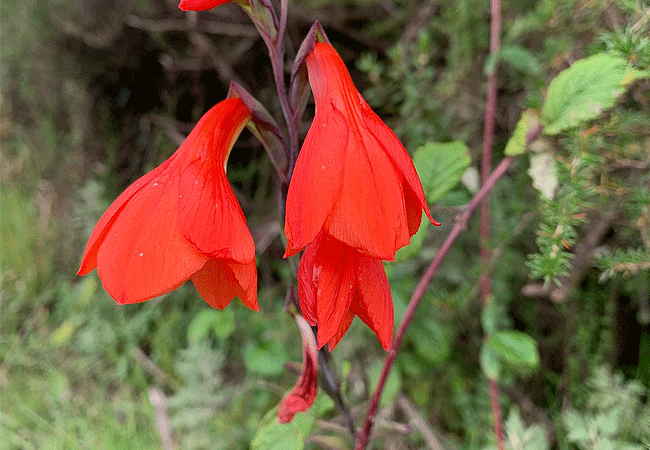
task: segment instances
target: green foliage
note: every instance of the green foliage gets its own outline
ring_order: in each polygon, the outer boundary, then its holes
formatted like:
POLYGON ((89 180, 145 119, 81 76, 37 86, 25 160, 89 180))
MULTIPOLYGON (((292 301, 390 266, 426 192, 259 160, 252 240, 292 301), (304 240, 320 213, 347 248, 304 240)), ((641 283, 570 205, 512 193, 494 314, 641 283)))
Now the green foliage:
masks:
POLYGON ((531 270, 531 278, 543 278, 546 283, 553 281, 557 282, 558 277, 568 275, 572 254, 568 251, 575 245, 578 235, 576 227, 583 223, 585 219, 585 213, 592 204, 596 191, 594 183, 594 175, 602 159, 596 155, 585 153, 579 153, 572 157, 556 160, 556 166, 559 186, 555 198, 544 198, 540 199, 542 219, 536 241, 540 253, 530 255, 527 264, 531 270))
POLYGON ((609 369, 603 366, 594 371, 586 384, 588 389, 584 411, 580 411, 572 407, 563 412, 562 418, 568 441, 580 449, 611 449, 642 450, 650 437, 650 408, 642 399, 647 393, 647 388, 636 381, 625 382, 622 376, 610 373, 609 369))
POLYGON ((512 135, 508 141, 504 150, 504 154, 507 156, 514 156, 519 155, 525 152, 527 148, 526 141, 528 134, 532 132, 539 124, 539 119, 536 113, 530 109, 523 112, 523 113, 517 124, 515 129, 512 135))
MULTIPOLYGON (((461 142, 440 143, 436 142, 429 142, 415 150, 413 157, 413 162, 422 183, 426 198, 428 203, 434 203, 440 200, 456 186, 471 162, 467 146, 461 142)), ((396 260, 402 260, 414 256, 421 248, 428 231, 430 223, 427 217, 423 215, 420 227, 417 233, 413 236, 409 245, 399 250, 396 255, 396 260)))
POLYGON ((214 336, 221 340, 225 340, 232 334, 235 329, 235 320, 234 315, 230 309, 225 310, 203 309, 193 318, 188 327, 188 340, 196 342, 203 341, 212 332, 214 336))
POLYGON ((279 423, 277 419, 277 407, 267 412, 260 422, 259 427, 250 445, 251 450, 302 450, 305 446, 307 438, 311 433, 315 427, 316 419, 325 412, 331 409, 333 405, 330 399, 319 395, 315 400, 313 405, 309 410, 297 414, 291 422, 287 423, 279 423))
POLYGON ((437 143, 433 142, 430 142, 418 148, 413 156, 413 161, 423 186, 428 203, 432 204, 437 202, 459 182, 461 177, 471 162, 467 146, 461 142, 437 143))
POLYGON ((512 330, 504 330, 488 335, 486 345, 490 347, 492 354, 497 356, 504 364, 521 371, 535 369, 539 366, 540 359, 536 343, 533 338, 524 333, 512 330))
MULTIPOLYGON (((380 405, 385 406, 393 404, 397 396, 401 391, 403 383, 402 377, 399 371, 392 371, 388 376, 380 401, 380 405)), ((379 361, 370 368, 368 373, 369 381, 369 386, 374 390, 377 385, 383 366, 383 362, 379 361)))
POLYGON ((436 74, 431 61, 434 46, 430 32, 422 29, 417 37, 417 44, 407 47, 397 44, 388 51, 388 61, 380 61, 375 54, 364 54, 356 64, 361 71, 366 72, 372 86, 363 93, 372 106, 382 106, 385 113, 392 113, 407 120, 394 124, 393 130, 405 140, 407 147, 418 147, 433 139, 447 139, 449 135, 445 133, 445 121, 448 117, 440 117, 438 113, 441 106, 440 99, 430 93, 430 87, 434 82, 436 74), (389 105, 385 105, 385 99, 390 99, 389 105))
POLYGON ((604 111, 612 107, 617 99, 625 90, 626 85, 641 77, 648 77, 648 74, 630 67, 625 59, 607 54, 598 54, 574 63, 570 68, 560 73, 549 85, 547 96, 542 112, 542 116, 545 124, 544 131, 548 134, 555 134, 580 125, 599 116, 604 111))
MULTIPOLYGON (((445 260, 404 339, 379 415, 378 445, 423 449, 425 444, 402 424, 410 419, 394 400, 403 393, 415 403, 424 422, 451 449, 485 448, 493 436, 486 376, 500 381, 508 446, 530 450, 596 448, 597 443, 632 449, 649 443, 647 390, 650 341, 647 331, 648 250, 650 243, 648 80, 641 79, 650 63, 647 9, 640 1, 549 1, 504 3, 503 46, 498 58, 487 58, 489 2, 385 2, 344 0, 325 2, 318 14, 344 55, 362 55, 355 63, 368 77, 352 72, 358 87, 403 140, 430 169, 423 177, 433 216, 444 224, 434 228, 425 220, 409 251, 387 266, 398 321, 425 265, 429 263, 476 186, 459 175, 475 173, 482 137, 485 72, 498 71, 499 93, 494 159, 531 150, 529 161, 519 158, 491 193, 492 232, 490 270, 493 295, 488 308, 480 314, 477 221, 472 219, 445 260), (562 302, 524 295, 530 276, 564 286, 576 282, 562 302), (548 135, 526 150, 525 139, 541 116, 548 135), (439 141, 449 141, 441 159, 428 153, 439 141), (595 369, 607 361, 628 378, 595 369), (605 234, 580 254, 600 226, 605 234), (600 88, 591 93, 587 81, 590 73, 600 88), (539 425, 554 429, 547 436, 539 425), (604 64, 594 74, 594 61, 604 64)), ((147 395, 153 386, 165 391, 178 448, 246 448, 253 438, 253 448, 345 448, 351 444, 338 414, 320 393, 315 407, 284 427, 275 422, 276 406, 298 377, 284 369, 288 360, 300 361, 299 337, 281 308, 292 268, 279 262, 283 247, 272 233, 269 246, 259 253, 261 313, 252 314, 235 301, 224 311, 209 310, 189 284, 165 297, 137 305, 116 306, 93 273, 80 280, 74 276, 86 236, 122 186, 166 157, 175 147, 164 133, 177 126, 170 118, 188 92, 200 91, 204 72, 194 71, 197 50, 183 30, 153 31, 123 25, 127 17, 177 19, 162 4, 145 0, 113 8, 111 14, 86 15, 97 4, 5 0, 0 6, 3 18, 1 75, 0 285, 0 449, 161 448, 156 413, 147 395), (115 97, 108 97, 102 84, 121 71, 137 71, 121 45, 134 37, 155 54, 173 58, 173 76, 185 90, 165 84, 161 109, 116 120, 109 112, 135 92, 118 83, 115 97), (103 31, 120 31, 120 45, 99 51, 103 31)), ((357 319, 331 357, 357 426, 385 355, 366 326, 357 319)), ((228 170, 257 239, 277 214, 275 179, 267 159, 233 161, 228 170)), ((247 48, 242 54, 265 61, 267 57, 245 39, 208 36, 224 54, 235 48, 247 48)), ((263 79, 247 59, 226 62, 246 81, 263 79)), ((296 36, 303 25, 302 12, 289 18, 296 36)), ((193 118, 203 106, 192 104, 193 118)))
MULTIPOLYGON (((506 450, 550 450, 550 445, 549 440, 543 427, 541 424, 532 424, 528 426, 525 424, 517 407, 511 407, 508 417, 504 424, 506 450)), ((493 446, 483 450, 493 450, 497 448, 493 446)))
POLYGON ((617 249, 613 252, 609 252, 601 254, 598 259, 598 264, 602 271, 599 280, 604 281, 617 275, 628 276, 637 274, 643 270, 650 270, 650 249, 639 248, 635 249, 617 249))

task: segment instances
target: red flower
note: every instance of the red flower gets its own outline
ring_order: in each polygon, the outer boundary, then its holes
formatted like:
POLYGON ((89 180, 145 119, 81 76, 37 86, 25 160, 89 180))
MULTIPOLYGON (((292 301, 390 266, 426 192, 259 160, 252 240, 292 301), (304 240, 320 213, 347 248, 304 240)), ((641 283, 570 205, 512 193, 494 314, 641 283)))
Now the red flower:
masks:
POLYGON ((195 11, 203 11, 208 10, 226 3, 230 2, 232 0, 181 0, 179 5, 179 9, 186 11, 190 10, 195 11))
POLYGON ((419 227, 423 209, 430 221, 437 224, 430 215, 419 178, 408 154, 395 135, 370 108, 355 87, 342 60, 330 44, 318 41, 305 60, 316 107, 316 113, 299 155, 288 191, 285 226, 288 241, 286 256, 294 255, 310 243, 323 230, 330 236, 365 255, 391 261, 396 251, 407 244, 419 227))
POLYGON ((241 208, 226 178, 225 169, 227 159, 236 139, 251 115, 240 99, 223 100, 204 115, 179 149, 165 162, 136 181, 118 197, 100 219, 88 241, 78 274, 85 275, 96 267, 106 290, 120 304, 140 302, 167 293, 191 279, 204 300, 215 308, 223 308, 237 295, 248 308, 257 310, 255 248, 241 208))
POLYGON ((328 235, 322 231, 306 249, 301 258, 298 273, 300 307, 304 317, 313 326, 318 324, 318 348, 329 342, 330 351, 335 347, 350 325, 356 314, 377 334, 383 349, 388 350, 391 343, 394 322, 393 315, 393 307, 389 285, 381 260, 368 256, 328 235))
POLYGON ((313 333, 309 325, 301 315, 295 315, 294 317, 301 333, 303 349, 303 359, 302 372, 294 388, 282 401, 279 406, 277 415, 279 423, 286 423, 291 421, 296 413, 306 411, 313 403, 316 396, 318 384, 318 357, 315 338, 313 333))

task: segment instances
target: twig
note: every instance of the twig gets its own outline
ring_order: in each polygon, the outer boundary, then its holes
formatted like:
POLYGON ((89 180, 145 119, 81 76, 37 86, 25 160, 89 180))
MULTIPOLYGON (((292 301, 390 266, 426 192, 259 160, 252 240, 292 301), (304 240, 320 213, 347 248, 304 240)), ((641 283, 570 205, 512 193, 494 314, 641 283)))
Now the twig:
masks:
POLYGON ((134 347, 132 351, 132 355, 141 365, 148 373, 154 377, 159 384, 165 385, 171 387, 177 387, 176 383, 164 372, 138 347, 134 347))
POLYGON ((420 414, 416 408, 406 396, 402 394, 397 399, 398 406, 399 406, 409 419, 411 424, 419 431, 428 448, 432 450, 444 450, 442 446, 428 424, 420 414))
POLYGON ((154 387, 149 390, 149 397, 155 413, 157 427, 161 438, 161 448, 164 450, 177 450, 177 445, 173 435, 168 413, 166 398, 164 394, 160 389, 154 387))

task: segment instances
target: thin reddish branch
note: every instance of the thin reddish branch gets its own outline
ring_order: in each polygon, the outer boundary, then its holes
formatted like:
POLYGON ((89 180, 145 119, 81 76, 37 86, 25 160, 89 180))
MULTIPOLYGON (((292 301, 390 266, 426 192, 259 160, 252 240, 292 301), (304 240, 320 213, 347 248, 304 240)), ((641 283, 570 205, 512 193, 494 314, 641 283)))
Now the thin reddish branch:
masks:
MULTIPOLYGON (((363 430, 357 439, 357 450, 364 450, 368 442, 374 418, 384 386, 402 340, 418 306, 424 295, 433 277, 440 266, 442 261, 459 235, 466 227, 473 212, 497 182, 505 173, 517 156, 510 156, 503 159, 490 176, 486 179, 481 188, 474 197, 457 217, 454 226, 420 280, 414 291, 396 332, 379 379, 377 387, 373 395, 363 430)), ((540 124, 528 133, 525 144, 527 148, 544 130, 540 124)))
MULTIPOLYGON (((500 46, 501 21, 500 0, 491 0, 490 56, 494 62, 488 75, 487 95, 485 113, 481 171, 484 184, 490 171, 492 155, 492 144, 496 114, 497 94, 497 72, 498 64, 496 60, 500 46)), ((480 287, 481 285, 481 306, 486 309, 491 297, 491 281, 488 266, 491 252, 490 245, 490 215, 489 198, 486 197, 481 204, 480 221, 480 256, 482 269, 480 287)), ((502 415, 499 400, 499 389, 497 381, 493 379, 489 379, 490 402, 491 406, 496 444, 498 450, 504 450, 502 415)))
MULTIPOLYGON (((497 95, 497 64, 494 63, 488 75, 488 79, 485 111, 481 169, 481 179, 485 181, 491 171, 492 145, 496 113, 497 95)), ((480 249, 481 263, 485 266, 490 257, 489 239, 490 233, 490 219, 489 198, 485 198, 481 204, 480 221, 480 249)), ((495 58, 499 51, 500 43, 500 0, 491 0, 491 17, 490 57, 495 58)), ((483 271, 481 278, 481 294, 483 307, 485 307, 491 290, 489 275, 483 271)))
POLYGON ((406 331, 411 322, 415 312, 431 281, 456 239, 465 228, 473 212, 495 184, 504 174, 515 158, 511 156, 504 158, 494 171, 485 181, 480 189, 456 220, 455 224, 433 260, 423 275, 413 293, 403 317, 400 322, 384 364, 376 389, 371 400, 363 430, 357 439, 356 450, 364 450, 367 446, 374 418, 385 383, 406 331))

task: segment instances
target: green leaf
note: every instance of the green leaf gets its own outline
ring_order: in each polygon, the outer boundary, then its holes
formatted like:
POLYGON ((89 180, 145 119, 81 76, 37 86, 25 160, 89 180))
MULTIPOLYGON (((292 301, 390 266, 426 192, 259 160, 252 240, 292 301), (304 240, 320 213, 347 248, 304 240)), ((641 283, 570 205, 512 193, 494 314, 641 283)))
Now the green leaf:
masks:
POLYGON ((205 339, 208 335, 211 330, 218 339, 226 339, 231 335, 235 328, 235 322, 233 314, 230 310, 203 309, 197 313, 188 326, 187 336, 189 341, 199 341, 205 339))
POLYGON ((489 344, 486 341, 482 346, 480 351, 479 360, 480 365, 481 369, 488 379, 496 380, 499 378, 501 371, 501 363, 498 356, 489 344))
POLYGON ((542 115, 545 126, 544 131, 548 134, 555 134, 580 125, 599 116, 603 111, 612 107, 617 99, 625 90, 625 86, 638 78, 647 77, 647 73, 631 68, 624 58, 607 54, 598 54, 576 62, 569 68, 561 72, 550 84, 546 100, 542 111, 542 115))
POLYGON ((244 361, 246 368, 249 372, 256 373, 265 376, 276 376, 284 373, 284 363, 288 358, 285 348, 277 341, 270 341, 262 343, 249 341, 244 348, 244 361))
POLYGON ((588 441, 590 437, 589 427, 585 419, 586 418, 573 409, 569 409, 562 416, 567 433, 567 438, 569 442, 573 442, 588 441))
POLYGON ((550 446, 544 428, 539 424, 532 424, 526 427, 516 406, 512 406, 508 418, 504 425, 506 430, 507 440, 511 445, 506 448, 515 448, 525 450, 548 450, 550 446))
POLYGON ((506 156, 514 156, 519 155, 525 152, 527 147, 526 144, 526 139, 528 134, 539 125, 539 118, 535 112, 531 110, 525 110, 522 115, 516 126, 514 131, 507 143, 504 151, 506 156))
POLYGON ((411 337, 416 351, 419 356, 431 365, 438 365, 445 362, 451 352, 451 348, 453 336, 448 327, 434 320, 428 320, 417 324, 411 329, 411 337))
POLYGON ((538 60, 529 50, 517 45, 504 45, 499 54, 501 60, 515 69, 527 75, 537 75, 541 73, 541 66, 538 60))
POLYGON ((498 315, 499 312, 495 302, 490 298, 487 302, 486 306, 483 310, 481 314, 481 322, 484 333, 488 336, 496 332, 498 315))
POLYGON ((449 191, 454 188, 471 162, 467 146, 462 142, 456 141, 444 143, 434 142, 429 142, 417 149, 414 155, 413 160, 415 167, 422 182, 424 190, 428 203, 434 203, 441 198, 449 191))
POLYGON ((279 423, 277 420, 277 414, 278 406, 269 411, 262 419, 258 429, 250 445, 250 450, 300 450, 304 448, 306 440, 315 426, 316 418, 333 409, 334 405, 333 401, 328 397, 324 395, 318 395, 313 404, 307 411, 296 414, 291 422, 285 423, 279 423))
POLYGON ((525 333, 513 330, 503 330, 495 333, 489 336, 487 341, 492 349, 504 362, 517 367, 534 368, 538 366, 540 362, 536 341, 532 337, 525 333))
POLYGON ((264 416, 250 446, 251 450, 302 450, 305 446, 305 441, 313 428, 315 423, 315 417, 308 411, 302 413, 296 414, 291 422, 287 423, 279 423, 277 420, 277 406, 264 416))
POLYGON ((66 320, 50 334, 50 341, 53 346, 58 347, 65 345, 69 342, 73 335, 75 331, 75 327, 74 323, 70 320, 66 320))

